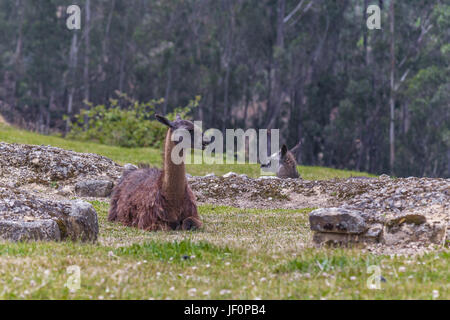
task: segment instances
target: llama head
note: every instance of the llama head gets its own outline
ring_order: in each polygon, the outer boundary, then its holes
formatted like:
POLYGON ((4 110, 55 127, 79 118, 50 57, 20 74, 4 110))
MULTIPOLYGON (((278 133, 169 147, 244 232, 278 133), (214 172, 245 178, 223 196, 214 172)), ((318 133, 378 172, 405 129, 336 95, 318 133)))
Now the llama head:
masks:
POLYGON ((273 162, 277 163, 281 166, 286 157, 288 152, 288 150, 285 144, 283 144, 282 148, 277 152, 271 155, 268 159, 267 163, 261 163, 261 168, 268 168, 271 164, 273 162))
MULTIPOLYGON (((178 113, 174 121, 172 121, 163 116, 156 114, 155 116, 158 121, 168 127, 173 131, 171 132, 176 132, 176 130, 184 130, 188 132, 190 136, 191 141, 191 145, 194 149, 197 146, 201 146, 201 149, 205 149, 206 146, 211 142, 203 136, 202 129, 194 124, 194 123, 188 120, 182 119, 178 113), (197 139, 201 139, 201 141, 196 141, 197 139)), ((175 143, 176 145, 182 141, 182 137, 181 136, 175 143)))
POLYGON ((261 168, 269 168, 273 162, 275 163, 277 176, 283 178, 298 178, 299 176, 296 167, 297 164, 293 155, 288 149, 284 143, 282 147, 278 152, 273 154, 268 158, 268 163, 261 163, 261 168))

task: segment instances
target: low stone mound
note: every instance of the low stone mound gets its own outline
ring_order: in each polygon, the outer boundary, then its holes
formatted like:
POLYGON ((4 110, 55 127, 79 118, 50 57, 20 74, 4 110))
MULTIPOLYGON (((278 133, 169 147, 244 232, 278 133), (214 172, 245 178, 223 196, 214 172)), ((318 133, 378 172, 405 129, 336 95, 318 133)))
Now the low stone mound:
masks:
POLYGON ((377 243, 391 246, 417 242, 423 244, 443 244, 450 229, 450 179, 426 178, 406 178, 392 179, 385 175, 375 178, 356 178, 310 181, 299 179, 281 179, 270 177, 252 179, 245 176, 231 173, 222 176, 209 175, 202 177, 190 177, 189 182, 197 197, 199 202, 227 205, 248 208, 256 207, 263 208, 321 208, 310 213, 310 228, 314 232, 313 239, 316 244, 335 244, 339 245, 377 243))
POLYGON ((122 172, 122 167, 110 159, 99 155, 87 153, 79 153, 49 146, 43 146, 16 144, 0 143, 0 178, 2 182, 12 186, 19 186, 33 183, 47 185, 58 182, 63 182, 67 184, 85 180, 107 180, 116 181, 120 176, 122 172))
POLYGON ((330 197, 319 189, 320 182, 314 181, 308 181, 300 179, 281 179, 271 176, 256 178, 250 178, 245 175, 239 175, 231 172, 223 176, 216 176, 212 174, 204 176, 196 176, 188 178, 189 183, 197 198, 198 202, 203 203, 211 203, 221 205, 226 205, 244 208, 291 208, 314 207, 326 205, 330 197), (322 197, 315 197, 321 193, 322 197))
POLYGON ((98 234, 98 227, 97 214, 92 205, 86 202, 80 200, 66 201, 60 201, 39 199, 35 196, 16 188, 0 185, 0 239, 16 241, 43 240, 49 240, 96 241, 98 234))
POLYGON ((251 178, 231 172, 221 176, 211 175, 189 177, 188 182, 195 193, 199 202, 219 204, 249 208, 283 208, 288 209, 322 207, 329 207, 342 204, 346 200, 363 193, 372 188, 380 188, 383 183, 382 179, 361 177, 357 177, 346 179, 318 180, 289 179, 281 179, 274 176, 265 176, 257 178, 251 178))
POLYGON ((318 244, 336 244, 381 243, 387 245, 400 245, 418 241, 422 244, 444 244, 450 227, 450 179, 414 178, 416 177, 393 179, 386 177, 379 178, 377 182, 343 187, 337 195, 343 200, 339 208, 324 208, 316 210, 310 213, 310 222, 311 228, 314 232, 314 241, 318 244))

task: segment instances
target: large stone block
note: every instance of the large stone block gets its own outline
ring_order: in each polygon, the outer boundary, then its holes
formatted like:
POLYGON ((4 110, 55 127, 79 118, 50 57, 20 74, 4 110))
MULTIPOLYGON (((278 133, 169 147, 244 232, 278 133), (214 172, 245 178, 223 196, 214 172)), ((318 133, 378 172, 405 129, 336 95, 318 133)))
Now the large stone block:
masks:
POLYGON ((108 197, 111 193, 114 186, 112 182, 108 180, 89 180, 85 181, 81 181, 75 185, 75 192, 78 196, 91 197, 108 197))
POLYGON ((98 226, 97 213, 91 204, 80 200, 65 201, 42 199, 24 191, 14 188, 4 186, 0 186, 0 238, 13 241, 50 240, 56 241, 69 239, 75 241, 96 241, 98 234, 98 226))
POLYGON ((343 209, 344 208, 323 208, 312 211, 309 215, 309 218, 311 230, 321 232, 352 234, 360 234, 365 232, 368 228, 364 220, 360 215, 359 211, 343 209))

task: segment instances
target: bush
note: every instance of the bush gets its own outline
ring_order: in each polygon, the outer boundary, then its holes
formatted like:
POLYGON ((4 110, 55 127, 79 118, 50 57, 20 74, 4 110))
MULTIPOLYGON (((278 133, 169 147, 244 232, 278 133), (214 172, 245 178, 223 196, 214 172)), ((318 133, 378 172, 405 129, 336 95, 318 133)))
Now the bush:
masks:
MULTIPOLYGON (((167 128, 153 118, 156 107, 165 101, 163 99, 157 100, 152 100, 146 103, 139 102, 130 98, 125 94, 117 92, 119 99, 110 99, 108 106, 102 105, 93 106, 91 103, 86 103, 90 109, 83 109, 75 116, 75 120, 70 127, 70 131, 67 136, 67 138, 84 141, 94 141, 103 144, 127 147, 159 147, 164 140, 167 128)), ((190 111, 198 105, 200 98, 198 96, 188 104, 185 108, 177 108, 166 116, 171 120, 175 119, 176 114, 180 114, 184 118, 190 119, 187 115, 190 111)))

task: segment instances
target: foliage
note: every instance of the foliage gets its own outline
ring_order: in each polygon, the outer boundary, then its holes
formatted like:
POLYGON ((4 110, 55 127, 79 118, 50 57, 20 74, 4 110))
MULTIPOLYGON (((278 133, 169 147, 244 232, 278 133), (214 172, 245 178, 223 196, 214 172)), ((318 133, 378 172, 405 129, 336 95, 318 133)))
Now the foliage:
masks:
MULTIPOLYGON (((395 57, 394 72, 395 91, 394 130, 395 157, 394 174, 398 176, 417 176, 450 177, 449 118, 448 71, 450 52, 450 1, 394 1, 395 30, 393 39, 389 30, 391 0, 382 1, 268 0, 229 1, 203 0, 144 1, 140 0, 78 1, 83 15, 81 31, 67 30, 65 9, 74 1, 64 0, 32 1, 16 0, 1 0, 0 6, 0 73, 0 113, 11 123, 42 133, 57 131, 67 134, 68 128, 64 116, 77 123, 74 115, 87 108, 83 100, 89 100, 95 106, 111 107, 110 99, 117 89, 137 101, 149 101, 163 97, 165 101, 157 106, 159 112, 166 114, 173 112, 175 106, 186 106, 194 95, 201 95, 202 101, 190 116, 204 122, 205 127, 220 128, 280 128, 282 142, 292 147, 301 141, 302 147, 297 159, 301 164, 365 171, 377 174, 389 172, 390 61, 390 42, 394 40, 395 57), (381 5, 381 30, 369 30, 366 26, 366 4, 381 5), (89 2, 91 7, 91 23, 87 28, 84 13, 89 2)), ((157 125, 133 123, 141 116, 110 112, 124 128, 116 131, 114 136, 100 137, 100 133, 79 131, 77 135, 84 139, 106 140, 123 145, 157 145, 159 137, 148 132, 158 132, 157 125)), ((133 102, 122 106, 132 113, 133 102)), ((99 108, 91 113, 104 111, 99 108)))
MULTIPOLYGON (((164 139, 167 129, 166 127, 153 118, 157 106, 164 102, 164 99, 154 100, 144 103, 134 100, 123 93, 117 92, 119 99, 110 99, 109 106, 101 105, 93 106, 92 103, 87 103, 88 109, 82 109, 79 114, 75 115, 75 121, 71 126, 71 130, 67 136, 69 138, 84 141, 93 141, 103 144, 134 148, 139 147, 159 147, 164 139)), ((167 116, 172 121, 177 113, 185 118, 189 118, 188 115, 198 104, 200 97, 197 97, 188 104, 185 108, 177 108, 167 116)))

